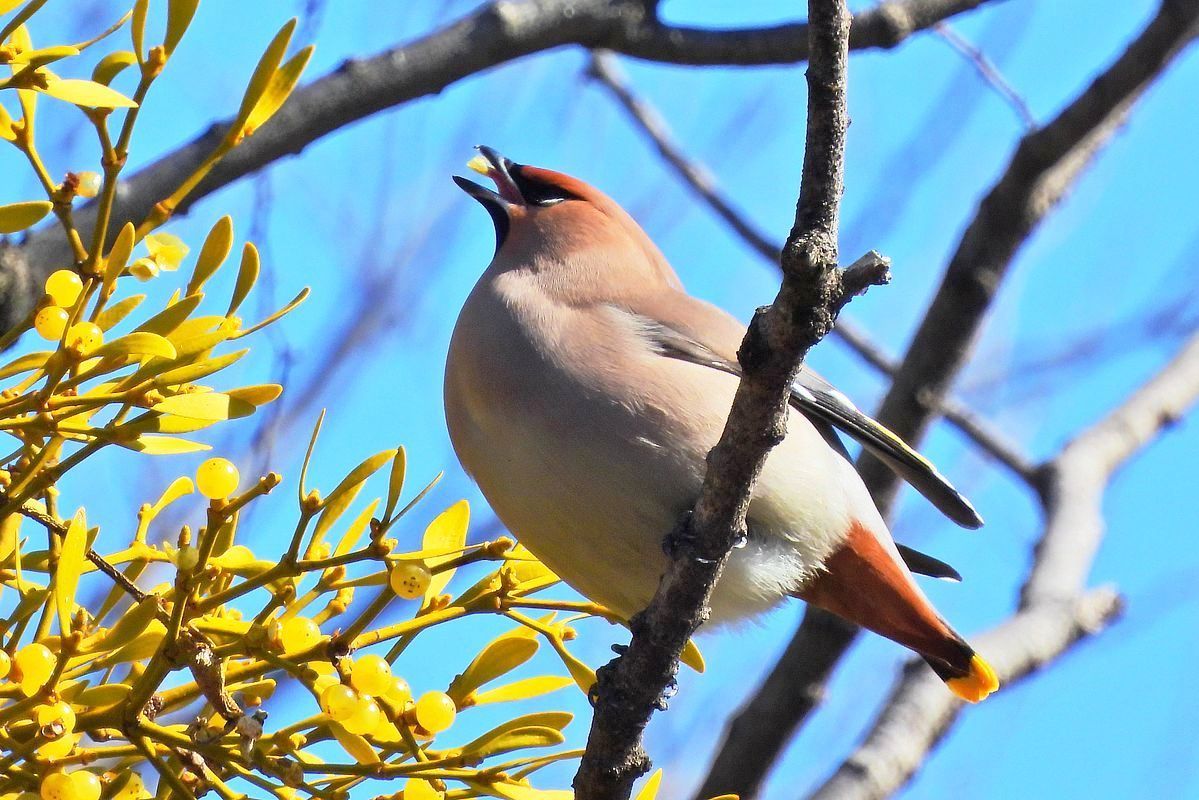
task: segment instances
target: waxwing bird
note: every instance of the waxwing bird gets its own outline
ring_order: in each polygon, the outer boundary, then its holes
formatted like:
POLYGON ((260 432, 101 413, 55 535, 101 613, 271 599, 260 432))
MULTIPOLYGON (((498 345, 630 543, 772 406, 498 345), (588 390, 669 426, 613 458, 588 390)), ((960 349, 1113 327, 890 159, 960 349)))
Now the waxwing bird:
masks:
MULTIPOLYGON (((495 226, 496 252, 460 312, 449 349, 444 390, 447 424, 456 454, 507 528, 576 591, 628 618, 648 605, 665 568, 662 540, 699 495, 707 454, 719 438, 739 380, 737 351, 745 329, 732 315, 687 294, 662 253, 627 213, 600 191, 567 175, 510 161, 488 147, 468 165, 494 180, 496 192, 458 176, 454 181, 486 209, 495 226)), ((792 390, 788 435, 766 461, 748 510, 748 541, 733 552, 711 598, 712 620, 717 623, 752 616, 796 596, 915 650, 961 698, 976 703, 998 687, 993 669, 943 620, 915 582, 912 571, 957 580, 955 570, 932 557, 896 545, 836 433, 846 433, 885 462, 956 523, 973 529, 983 523, 973 508, 932 465, 805 366, 792 390)))

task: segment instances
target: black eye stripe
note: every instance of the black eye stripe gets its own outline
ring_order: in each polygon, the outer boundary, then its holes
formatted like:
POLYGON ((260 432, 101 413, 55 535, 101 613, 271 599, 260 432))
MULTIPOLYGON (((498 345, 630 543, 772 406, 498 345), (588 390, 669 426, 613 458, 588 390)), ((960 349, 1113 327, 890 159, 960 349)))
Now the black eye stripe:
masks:
POLYGON ((539 181, 532 180, 525 176, 520 168, 511 170, 510 175, 525 201, 531 204, 541 206, 549 206, 570 199, 578 199, 577 196, 557 186, 539 181))

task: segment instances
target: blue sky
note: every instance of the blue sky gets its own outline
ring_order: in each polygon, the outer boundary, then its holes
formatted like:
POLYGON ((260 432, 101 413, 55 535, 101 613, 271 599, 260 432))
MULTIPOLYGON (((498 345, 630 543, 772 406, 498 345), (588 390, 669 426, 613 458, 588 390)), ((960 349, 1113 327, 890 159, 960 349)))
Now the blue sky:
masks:
MULTIPOLYGON (((291 351, 289 409, 311 385, 311 398, 271 453, 271 465, 294 481, 308 428, 322 406, 330 409, 312 480, 327 490, 366 453, 406 444, 414 482, 446 469, 448 475, 403 534, 415 541, 426 519, 461 496, 471 499, 477 529, 489 525, 486 504, 453 461, 439 400, 444 351, 458 307, 492 254, 493 235, 486 215, 448 180, 482 142, 520 161, 561 169, 598 185, 632 211, 667 254, 691 291, 745 318, 777 288, 776 275, 687 194, 604 92, 581 77, 585 54, 571 48, 525 59, 339 131, 266 172, 208 197, 169 229, 197 244, 217 216, 233 213, 239 241, 253 229, 271 276, 273 298, 248 303, 247 318, 312 285, 314 296, 231 376, 244 384, 276 379, 278 352, 291 351), (375 321, 348 358, 330 368, 320 357, 359 315, 375 321)), ((1182 423, 1137 457, 1117 479, 1104 505, 1110 526, 1091 583, 1115 583, 1130 601, 1123 621, 1043 674, 972 709, 902 796, 1199 797, 1198 694, 1188 689, 1199 646, 1199 548, 1181 498, 1194 491, 1195 424, 1182 423)), ((958 390, 1037 459, 1048 457, 1163 364, 1180 335, 1131 336, 1131 346, 1118 346, 1125 325, 1150 311, 1180 303, 1176 328, 1195 318, 1199 228, 1190 215, 1199 166, 1192 154, 1199 128, 1194 102, 1199 53, 1179 57, 1061 205, 1021 250, 958 390), (1096 357, 1046 370, 1038 366, 1084 336, 1106 343, 1096 357)), ((851 60, 850 129, 842 243, 846 261, 873 247, 893 258, 895 282, 853 303, 848 312, 891 354, 902 352, 978 200, 1002 170, 1022 130, 1020 120, 942 40, 925 33, 892 51, 855 54, 851 60)), ((803 150, 803 68, 695 69, 624 61, 636 90, 657 105, 689 152, 709 166, 738 207, 781 240, 790 225, 803 150)), ((910 492, 899 509, 895 534, 952 562, 967 576, 963 585, 927 587, 943 614, 965 633, 994 625, 1008 613, 1040 524, 1030 494, 940 424, 923 448, 974 500, 989 524, 976 534, 958 530, 910 492)), ((1154 12, 1153 2, 1011 1, 954 20, 954 27, 984 48, 1043 123, 1113 59, 1154 12)), ((282 20, 312 4, 206 1, 165 77, 154 88, 134 142, 134 169, 233 112, 254 61, 282 20)), ((680 693, 650 728, 649 749, 668 774, 664 796, 681 798, 702 774, 721 724, 785 645, 803 610, 796 603, 755 624, 703 638, 709 673, 685 676, 680 693)), ((767 787, 768 798, 791 798, 818 784, 867 727, 906 652, 876 637, 865 637, 838 673, 826 705, 790 747, 767 787)), ((309 77, 422 34, 474 7, 474 1, 394 3, 334 0, 302 21, 299 35, 318 44, 309 77)), ((201 459, 147 460, 119 452, 67 489, 119 542, 135 508, 201 459)), ((792 18, 799 2, 666 0, 662 12, 671 21, 715 26, 769 23, 792 18)), ((42 146, 54 174, 95 167, 91 136, 72 135, 72 111, 43 103, 42 146)), ((120 3, 50 1, 34 38, 80 39, 123 10, 120 3)), ((812 363, 867 409, 876 402, 884 385, 844 347, 831 340, 812 354, 812 363)), ((441 639, 414 649, 404 669, 413 687, 438 688, 462 668, 441 639)), ((278 550, 293 518, 291 482, 255 518, 250 544, 263 554, 278 550)), ((0 153, 0 203, 37 196, 14 158, 0 153)), ((574 645, 589 663, 603 663, 618 632, 593 623, 574 645)), ((243 421, 212 440, 226 455, 245 459, 253 424, 243 421)), ((569 730, 572 744, 586 737, 586 703, 564 691, 553 703, 582 715, 569 730)), ((457 631, 482 643, 495 623, 472 621, 457 631)), ((570 768, 546 774, 566 786, 570 768)), ((482 713, 463 730, 488 727, 482 713)))

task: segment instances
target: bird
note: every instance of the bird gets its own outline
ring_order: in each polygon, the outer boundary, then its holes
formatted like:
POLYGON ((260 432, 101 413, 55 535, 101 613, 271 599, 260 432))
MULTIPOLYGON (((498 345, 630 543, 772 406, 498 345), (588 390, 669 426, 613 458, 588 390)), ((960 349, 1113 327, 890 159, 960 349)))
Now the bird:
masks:
MULTIPOLYGON (((661 251, 628 213, 600 190, 567 174, 514 162, 486 145, 466 165, 494 182, 495 190, 455 174, 454 181, 489 213, 495 232, 495 253, 460 309, 448 348, 443 391, 447 428, 456 456, 505 527, 545 565, 581 594, 627 620, 648 605, 668 564, 662 542, 699 496, 708 454, 719 438, 740 378, 737 351, 746 327, 725 310, 689 294, 661 251)), ((961 576, 943 561, 895 543, 838 434, 846 434, 893 469, 950 519, 968 529, 983 525, 971 503, 929 462, 805 365, 791 388, 787 435, 766 460, 748 506, 746 538, 732 552, 711 594, 709 623, 716 626, 757 616, 795 597, 904 645, 923 658, 956 696, 977 703, 999 687, 993 668, 938 614, 912 573, 959 581, 961 576)))

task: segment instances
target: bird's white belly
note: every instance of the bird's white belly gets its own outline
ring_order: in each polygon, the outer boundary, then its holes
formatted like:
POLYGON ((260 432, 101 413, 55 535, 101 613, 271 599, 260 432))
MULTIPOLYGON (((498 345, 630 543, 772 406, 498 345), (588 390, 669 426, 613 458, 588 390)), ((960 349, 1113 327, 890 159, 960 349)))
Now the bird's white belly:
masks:
MULTIPOLYGON (((566 415, 549 397, 544 405, 485 409, 461 415, 453 433, 458 454, 503 522, 513 534, 577 591, 627 617, 647 606, 667 562, 661 543, 699 494, 706 452, 719 434, 718 424, 690 448, 668 447, 670 432, 656 428, 653 419, 628 408, 608 406, 572 410, 566 415)), ((827 461, 833 455, 805 419, 793 419, 792 434, 769 458, 750 509, 750 540, 734 552, 712 598, 712 621, 720 623, 764 612, 779 602, 828 557, 848 523, 847 503, 837 478, 841 466, 827 461)), ((717 383, 731 398, 736 379, 720 377, 717 383)), ((673 361, 667 368, 703 369, 673 361)))

